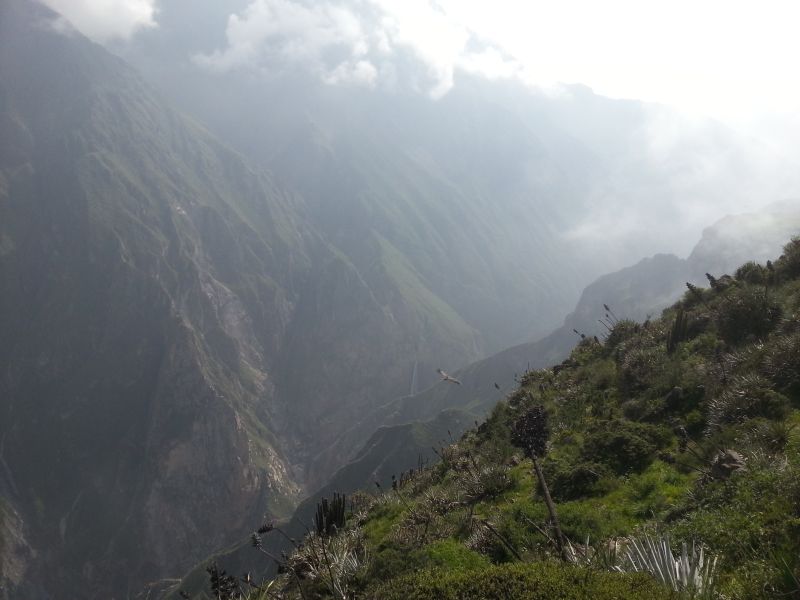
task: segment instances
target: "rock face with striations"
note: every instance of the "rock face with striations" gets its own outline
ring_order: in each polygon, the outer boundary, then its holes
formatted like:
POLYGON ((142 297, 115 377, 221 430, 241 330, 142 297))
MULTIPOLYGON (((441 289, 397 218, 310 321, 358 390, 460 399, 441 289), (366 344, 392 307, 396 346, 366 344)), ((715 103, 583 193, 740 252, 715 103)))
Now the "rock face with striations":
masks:
POLYGON ((280 513, 299 491, 280 438, 282 415, 273 402, 272 362, 297 304, 296 285, 308 268, 315 237, 295 224, 289 199, 205 133, 159 105, 143 82, 119 61, 76 34, 55 31, 52 13, 37 5, 13 1, 0 8, 0 335, 0 451, 3 461, 3 588, 21 597, 45 592, 53 597, 124 597, 141 583, 181 568, 217 544, 225 544, 265 510, 280 513), (12 545, 27 551, 5 554, 12 545))
POLYGON ((357 264, 317 228, 302 197, 283 188, 195 124, 169 109, 126 63, 81 36, 50 10, 30 0, 9 0, 0 4, 0 534, 4 550, 0 582, 12 597, 127 597, 148 581, 179 573, 212 550, 236 539, 262 517, 288 515, 310 479, 308 464, 338 466, 344 459, 323 451, 356 416, 382 398, 406 391, 413 364, 463 364, 480 357, 483 334, 423 285, 413 267, 378 235, 367 240, 369 256, 382 258, 357 264))

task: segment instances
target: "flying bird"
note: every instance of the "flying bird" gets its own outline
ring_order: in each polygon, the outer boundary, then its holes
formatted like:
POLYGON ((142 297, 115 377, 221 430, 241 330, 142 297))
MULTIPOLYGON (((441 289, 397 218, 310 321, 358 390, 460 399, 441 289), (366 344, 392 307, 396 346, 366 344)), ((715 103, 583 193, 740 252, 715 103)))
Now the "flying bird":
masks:
POLYGON ((437 371, 441 377, 443 381, 445 381, 460 385, 462 385, 460 381, 454 378, 442 370, 441 369, 437 369, 437 371))

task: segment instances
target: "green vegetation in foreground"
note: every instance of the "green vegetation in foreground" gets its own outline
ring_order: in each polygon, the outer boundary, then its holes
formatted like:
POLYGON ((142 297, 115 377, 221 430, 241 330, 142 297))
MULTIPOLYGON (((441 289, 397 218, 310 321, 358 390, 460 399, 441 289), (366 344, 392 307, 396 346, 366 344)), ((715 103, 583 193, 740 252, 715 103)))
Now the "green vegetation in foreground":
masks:
POLYGON ((353 496, 345 528, 331 536, 309 535, 293 555, 282 561, 284 573, 250 598, 678 598, 685 597, 752 598, 800 598, 800 260, 800 239, 794 239, 774 265, 745 264, 732 277, 710 278, 710 289, 693 288, 658 320, 638 324, 609 315, 606 339, 584 338, 562 365, 525 374, 518 389, 495 408, 487 420, 451 445, 438 450, 439 463, 398 477, 391 489, 353 496), (642 539, 670 539, 673 548, 703 546, 707 559, 717 558, 716 580, 700 594, 673 591, 646 574, 621 573, 626 567, 625 548, 642 539), (515 422, 534 405, 545 407, 550 431, 546 451, 538 458, 569 544, 570 565, 560 564, 555 534, 529 459, 511 440, 515 422))
POLYGON ((655 583, 652 578, 642 574, 624 575, 576 567, 542 563, 533 565, 517 563, 513 564, 491 565, 481 570, 451 569, 436 569, 397 578, 378 588, 373 596, 377 600, 426 600, 434 598, 442 600, 475 600, 487 598, 524 598, 528 600, 612 600, 622 598, 637 598, 651 600, 678 598, 675 594, 655 583))

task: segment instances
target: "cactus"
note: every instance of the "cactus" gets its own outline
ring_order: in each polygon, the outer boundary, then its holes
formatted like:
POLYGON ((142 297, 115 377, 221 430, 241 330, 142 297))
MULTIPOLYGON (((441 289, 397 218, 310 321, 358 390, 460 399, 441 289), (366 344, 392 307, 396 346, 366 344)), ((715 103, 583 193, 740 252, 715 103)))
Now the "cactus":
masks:
POLYGON ((332 500, 329 502, 326 498, 322 498, 321 502, 317 504, 317 508, 315 518, 315 527, 318 535, 331 535, 342 529, 345 523, 345 515, 346 499, 344 494, 339 494, 334 492, 332 500))
POLYGON ((686 340, 688 336, 688 325, 689 321, 687 316, 683 309, 679 309, 674 321, 667 335, 666 345, 667 353, 672 354, 677 348, 678 344, 686 340))

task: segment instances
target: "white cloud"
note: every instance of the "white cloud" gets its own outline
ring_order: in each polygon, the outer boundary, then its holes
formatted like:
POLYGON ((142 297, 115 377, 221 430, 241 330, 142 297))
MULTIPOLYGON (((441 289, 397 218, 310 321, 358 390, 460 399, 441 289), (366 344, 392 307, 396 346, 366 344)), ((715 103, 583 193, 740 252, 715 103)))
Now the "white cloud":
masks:
POLYGON ((324 81, 332 85, 339 84, 348 84, 362 85, 368 87, 373 87, 376 83, 378 76, 378 72, 375 66, 367 60, 360 60, 355 62, 350 61, 341 63, 331 72, 325 76, 324 81))
POLYGON ((800 10, 793 0, 767 0, 757 3, 740 0, 676 0, 660 3, 631 0, 564 0, 560 2, 499 0, 252 0, 247 9, 228 20, 228 46, 199 59, 207 65, 222 69, 266 64, 268 57, 287 56, 325 66, 321 75, 327 78, 344 63, 366 59, 377 69, 377 80, 392 70, 380 64, 401 52, 410 53, 421 63, 425 88, 432 96, 440 96, 452 86, 455 72, 460 69, 493 77, 517 77, 536 86, 551 86, 557 82, 584 83, 604 95, 660 102, 699 112, 730 117, 756 111, 800 111, 800 79, 794 76, 794 57, 800 55, 800 37, 794 33, 800 10))
POLYGON ((98 42, 104 42, 114 39, 129 39, 138 29, 156 26, 156 0, 40 0, 45 4, 60 14, 73 24, 80 32, 98 42))
MULTIPOLYGON (((590 248, 614 242, 618 249, 618 265, 633 256, 666 251, 688 255, 704 228, 726 214, 747 213, 796 196, 800 186, 797 153, 788 145, 770 143, 777 137, 760 127, 757 137, 739 132, 716 121, 657 105, 645 105, 642 125, 634 134, 634 143, 616 157, 617 169, 591 188, 585 199, 586 206, 581 219, 564 235, 572 242, 590 248)), ((782 119, 785 142, 795 139, 786 130, 786 121, 782 119)))
MULTIPOLYGON (((312 66, 324 80, 381 85, 397 73, 398 54, 412 55, 417 62, 417 86, 437 98, 449 90, 459 69, 492 77, 517 77, 532 85, 550 87, 559 82, 586 84, 602 95, 659 102, 731 120, 777 111, 800 113, 800 78, 795 77, 795 57, 800 55, 800 39, 794 27, 800 19, 800 6, 792 0, 721 0, 653 2, 634 0, 571 0, 553 1, 483 0, 251 0, 245 9, 228 17, 226 46, 196 59, 214 69, 286 66, 286 60, 312 66), (353 71, 362 60, 375 67, 374 77, 364 64, 353 71)), ((40 0, 63 14, 79 30, 98 41, 128 38, 141 28, 156 25, 156 0, 40 0)))
POLYGON ((460 56, 456 66, 468 73, 482 75, 490 79, 522 77, 525 68, 519 63, 503 53, 495 47, 488 47, 479 51, 466 53, 460 56))
POLYGON ((466 49, 471 36, 467 28, 451 19, 433 3, 428 0, 372 0, 373 5, 380 9, 382 16, 380 23, 381 28, 392 45, 410 50, 425 66, 430 79, 429 92, 433 97, 442 97, 452 86, 457 62, 466 49))
POLYGON ((315 67, 324 66, 324 53, 337 51, 349 59, 365 55, 368 49, 367 35, 363 30, 361 22, 353 12, 343 6, 327 3, 310 6, 290 0, 253 0, 241 15, 233 14, 229 17, 226 30, 227 47, 209 54, 195 57, 198 63, 217 70, 226 70, 245 67, 262 66, 274 61, 306 62, 315 67))
POLYGON ((352 83, 374 86, 378 84, 392 86, 398 77, 397 68, 392 62, 401 53, 410 54, 423 66, 416 76, 416 84, 436 99, 452 88, 455 70, 462 67, 473 70, 485 67, 501 73, 503 56, 497 50, 492 55, 484 46, 477 50, 470 50, 474 38, 467 27, 451 19, 434 3, 428 0, 352 0, 346 3, 333 1, 306 3, 296 0, 253 0, 243 12, 229 16, 226 30, 227 46, 212 53, 195 57, 197 63, 218 70, 282 65, 287 60, 294 64, 302 63, 316 71, 329 83, 352 83))
POLYGON ((800 5, 790 0, 765 0, 759 3, 742 0, 673 0, 669 2, 642 2, 638 0, 562 0, 558 2, 505 0, 438 0, 450 19, 466 24, 474 34, 487 39, 524 66, 524 78, 529 82, 546 85, 555 82, 584 83, 603 95, 661 102, 690 110, 729 117, 759 110, 800 109, 800 80, 793 75, 795 58, 800 52, 800 40, 795 31, 800 14, 800 5))

